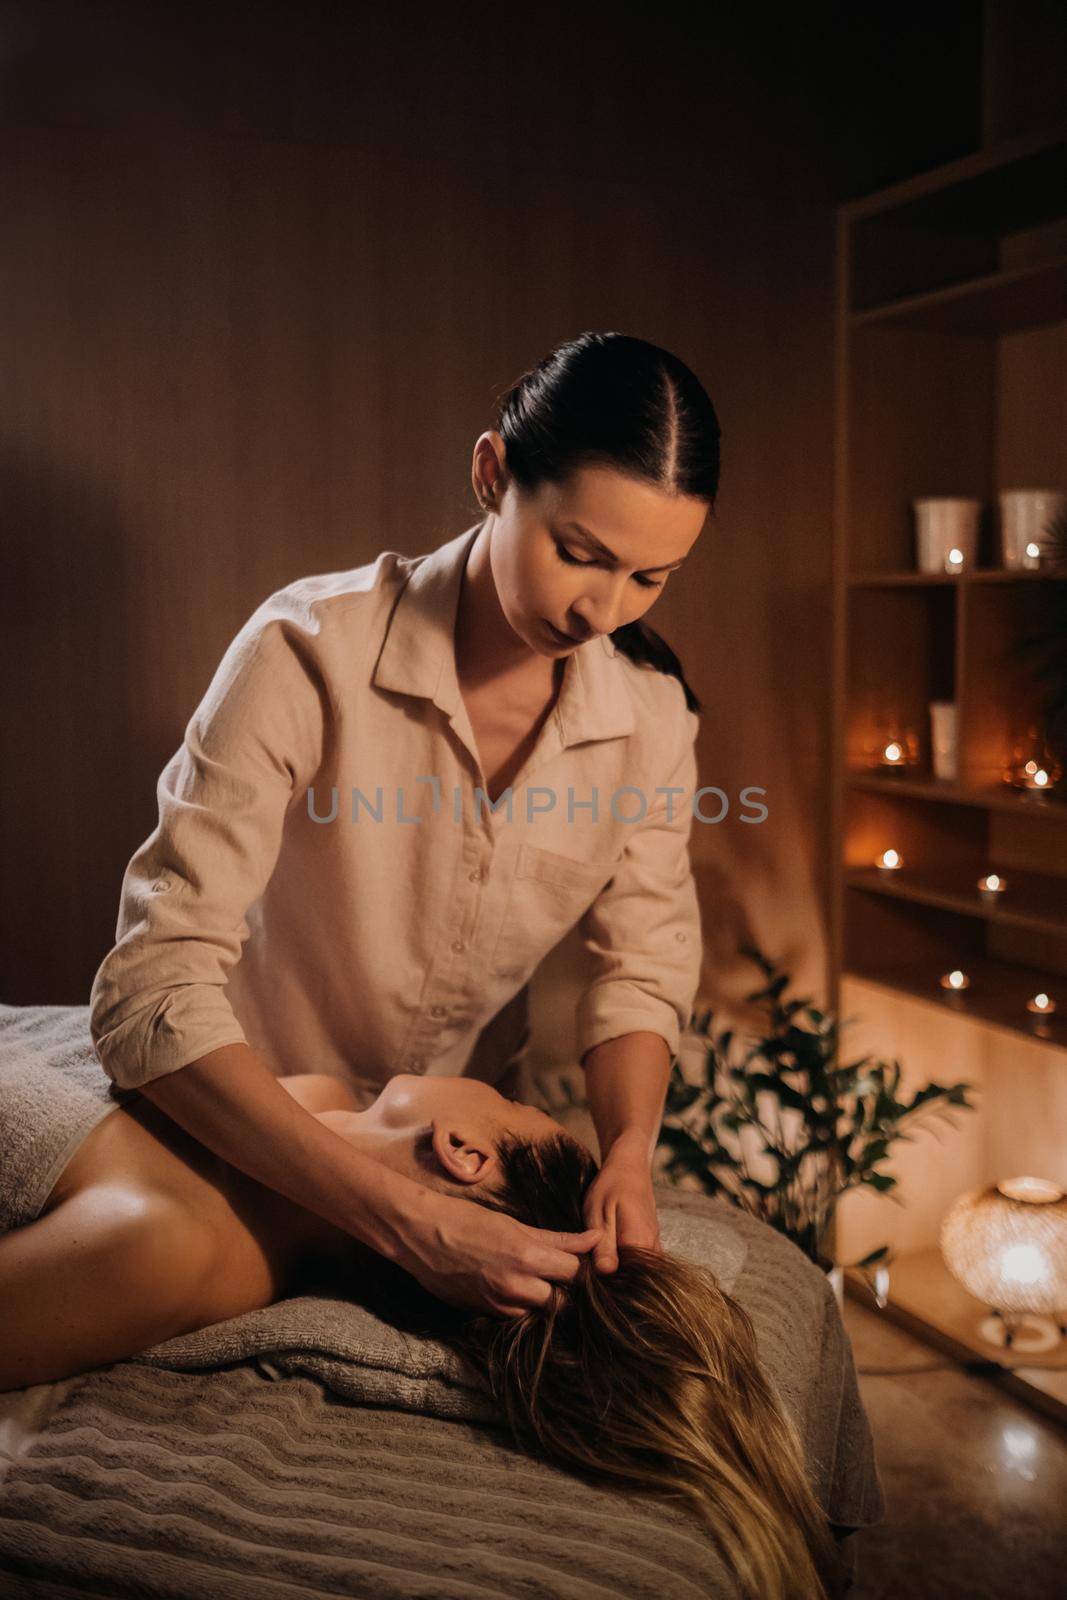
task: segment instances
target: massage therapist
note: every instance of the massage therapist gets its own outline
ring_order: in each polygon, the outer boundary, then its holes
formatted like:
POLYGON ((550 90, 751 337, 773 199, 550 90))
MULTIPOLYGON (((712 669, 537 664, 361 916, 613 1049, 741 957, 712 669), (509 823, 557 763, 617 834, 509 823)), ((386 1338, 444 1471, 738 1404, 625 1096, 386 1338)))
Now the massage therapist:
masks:
MULTIPOLYGON (((125 869, 115 944, 98 969, 90 995, 93 1046, 117 1090, 138 1091, 224 1160, 391 1258, 443 1300, 508 1317, 545 1303, 591 1249, 597 1270, 615 1270, 618 1244, 659 1246, 651 1168, 672 1060, 691 1015, 700 974, 701 926, 689 855, 698 704, 669 646, 641 620, 685 562, 715 501, 720 425, 701 382, 670 352, 619 333, 586 333, 554 350, 512 387, 473 449, 472 482, 485 519, 423 557, 384 552, 366 566, 295 580, 263 602, 234 638, 157 784, 159 823, 125 869), (346 1080, 367 1104, 397 1074, 471 1075, 508 1088, 527 1035, 526 983, 542 958, 577 925, 593 966, 576 1011, 577 1045, 603 1161, 578 1234, 547 1231, 432 1190, 358 1152, 281 1088, 280 1076, 323 1071, 346 1080), (329 818, 331 794, 361 789, 373 805, 329 818)), ((453 1151, 475 1181, 496 1158, 488 1140, 453 1151)))

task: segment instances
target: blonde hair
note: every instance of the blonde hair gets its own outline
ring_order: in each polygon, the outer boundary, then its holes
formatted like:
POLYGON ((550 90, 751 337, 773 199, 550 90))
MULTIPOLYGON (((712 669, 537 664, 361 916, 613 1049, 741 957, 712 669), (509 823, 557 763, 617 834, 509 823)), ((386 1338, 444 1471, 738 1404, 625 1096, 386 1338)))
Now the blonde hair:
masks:
MULTIPOLYGON (((673 1255, 622 1245, 616 1271, 599 1273, 589 1253, 579 1258, 579 1274, 568 1285, 557 1285, 549 1304, 510 1319, 472 1313, 434 1301, 409 1278, 406 1282, 435 1308, 417 1325, 453 1348, 483 1379, 518 1443, 561 1466, 684 1505, 713 1538, 747 1600, 823 1600, 837 1592, 842 1570, 828 1520, 807 1479, 800 1436, 760 1365, 752 1320, 709 1271, 673 1255)), ((537 1143, 507 1135, 496 1145, 504 1180, 495 1194, 478 1193, 478 1201, 535 1227, 581 1232, 584 1196, 599 1169, 588 1149, 562 1132, 537 1143)), ((470 1190, 444 1179, 432 1186, 473 1199, 470 1190)))

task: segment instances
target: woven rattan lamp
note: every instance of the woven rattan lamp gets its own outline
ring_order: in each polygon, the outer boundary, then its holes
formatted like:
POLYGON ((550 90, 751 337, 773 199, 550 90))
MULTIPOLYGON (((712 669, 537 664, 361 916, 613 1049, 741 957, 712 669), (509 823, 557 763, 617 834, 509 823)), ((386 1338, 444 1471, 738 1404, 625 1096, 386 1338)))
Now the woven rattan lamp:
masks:
POLYGON ((1064 1335, 1067 1315, 1067 1196, 1058 1185, 1042 1178, 1022 1175, 958 1197, 944 1217, 940 1235, 941 1252, 948 1269, 970 1294, 991 1308, 993 1315, 980 1323, 980 1335, 990 1343, 1022 1351, 1047 1350, 1064 1335))

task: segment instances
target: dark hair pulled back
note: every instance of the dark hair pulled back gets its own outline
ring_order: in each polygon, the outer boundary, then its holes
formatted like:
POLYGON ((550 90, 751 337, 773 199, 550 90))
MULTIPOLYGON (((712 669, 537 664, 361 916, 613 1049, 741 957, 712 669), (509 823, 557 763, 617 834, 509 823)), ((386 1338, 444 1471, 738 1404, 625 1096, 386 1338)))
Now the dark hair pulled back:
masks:
MULTIPOLYGON (((560 345, 519 378, 499 402, 494 426, 505 444, 507 470, 522 492, 533 493, 543 484, 562 484, 582 466, 606 467, 670 493, 705 499, 713 506, 719 483, 721 430, 713 404, 699 380, 681 360, 663 348, 623 333, 587 331, 560 345)), ((636 663, 646 663, 680 680, 691 712, 702 709, 672 648, 642 618, 613 630, 613 644, 636 663)))

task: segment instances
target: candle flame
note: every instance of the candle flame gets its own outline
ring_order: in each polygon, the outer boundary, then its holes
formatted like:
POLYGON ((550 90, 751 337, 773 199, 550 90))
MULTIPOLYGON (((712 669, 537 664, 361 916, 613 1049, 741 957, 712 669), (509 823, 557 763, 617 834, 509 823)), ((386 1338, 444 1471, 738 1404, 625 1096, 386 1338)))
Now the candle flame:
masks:
POLYGON ((1028 1009, 1035 1013, 1052 1014, 1055 1010, 1055 1003, 1046 992, 1038 992, 1028 1003, 1028 1009))

